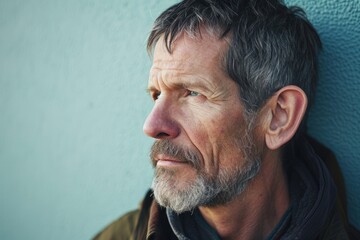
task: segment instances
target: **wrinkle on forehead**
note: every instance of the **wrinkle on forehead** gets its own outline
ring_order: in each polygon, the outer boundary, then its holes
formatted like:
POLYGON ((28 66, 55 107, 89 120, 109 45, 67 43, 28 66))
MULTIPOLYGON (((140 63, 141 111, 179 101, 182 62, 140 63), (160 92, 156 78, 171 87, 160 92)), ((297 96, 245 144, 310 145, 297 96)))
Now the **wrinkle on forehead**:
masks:
POLYGON ((206 32, 194 38, 185 33, 182 33, 174 40, 171 54, 167 49, 163 35, 158 41, 155 46, 154 53, 153 64, 152 68, 165 68, 181 70, 188 64, 202 68, 206 68, 209 64, 213 64, 212 67, 216 66, 223 71, 223 57, 228 48, 228 41, 225 39, 220 39, 206 32), (191 60, 195 55, 197 62, 191 60))
POLYGON ((228 43, 225 39, 221 39, 204 31, 200 36, 192 37, 185 33, 180 34, 173 43, 172 53, 167 50, 163 35, 157 42, 154 50, 153 63, 150 73, 148 90, 153 89, 160 89, 161 87, 172 88, 187 88, 187 86, 194 86, 199 87, 214 96, 227 92, 226 85, 221 83, 225 78, 229 78, 223 67, 223 57, 224 53, 228 48, 228 43))
POLYGON ((161 36, 157 42, 156 42, 154 50, 157 48, 161 47, 163 51, 168 52, 170 57, 174 54, 186 52, 187 49, 194 49, 196 50, 191 52, 187 51, 190 54, 200 54, 207 58, 211 56, 221 60, 226 53, 230 42, 229 35, 219 39, 219 36, 213 32, 208 30, 205 26, 199 27, 199 34, 193 35, 186 32, 182 32, 177 35, 172 43, 172 49, 170 53, 168 50, 165 41, 164 36, 161 36))

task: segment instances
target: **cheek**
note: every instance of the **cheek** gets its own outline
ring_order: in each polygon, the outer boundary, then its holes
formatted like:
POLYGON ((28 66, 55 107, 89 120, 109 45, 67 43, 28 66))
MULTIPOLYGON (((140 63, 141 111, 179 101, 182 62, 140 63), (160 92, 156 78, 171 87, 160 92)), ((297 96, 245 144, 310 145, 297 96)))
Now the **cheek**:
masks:
POLYGON ((205 171, 215 174, 222 168, 226 168, 233 164, 237 161, 241 161, 244 157, 242 149, 243 145, 241 140, 244 136, 244 132, 237 126, 233 127, 233 122, 229 123, 223 120, 225 119, 219 119, 220 121, 212 120, 208 127, 204 128, 205 132, 201 134, 206 140, 200 143, 202 153, 205 160, 205 171))
POLYGON ((232 115, 228 114, 230 115, 220 117, 217 119, 213 119, 211 123, 212 126, 217 135, 215 136, 222 138, 222 137, 229 138, 239 138, 240 136, 244 131, 245 127, 245 123, 243 119, 237 116, 232 115))
POLYGON ((246 127, 245 123, 243 119, 235 116, 229 116, 226 118, 220 119, 220 121, 215 123, 218 126, 213 133, 212 137, 214 138, 213 141, 218 145, 219 151, 219 155, 220 161, 225 161, 228 159, 222 159, 225 158, 236 159, 240 159, 244 157, 243 149, 247 147, 248 141, 246 135, 246 127))
POLYGON ((234 138, 240 138, 244 126, 243 119, 240 119, 236 116, 229 114, 217 114, 213 113, 211 114, 209 110, 208 112, 198 112, 197 114, 193 113, 185 119, 183 125, 189 136, 193 140, 195 145, 205 146, 205 149, 209 149, 211 145, 214 151, 222 145, 226 144, 234 138))
POLYGON ((216 107, 208 108, 193 107, 193 108, 182 109, 179 113, 179 120, 185 133, 193 146, 201 153, 206 168, 213 168, 220 165, 220 161, 224 161, 223 157, 229 157, 233 158, 240 152, 239 145, 239 139, 243 137, 245 124, 244 120, 240 112, 235 112, 231 109, 217 109, 216 107))

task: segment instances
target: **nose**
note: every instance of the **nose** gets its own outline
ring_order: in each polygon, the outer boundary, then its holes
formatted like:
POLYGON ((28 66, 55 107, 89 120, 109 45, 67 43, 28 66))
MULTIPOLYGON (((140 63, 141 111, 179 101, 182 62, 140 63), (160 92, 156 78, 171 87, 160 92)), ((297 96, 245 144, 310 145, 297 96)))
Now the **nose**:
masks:
POLYGON ((152 110, 146 119, 143 128, 144 133, 149 136, 156 139, 172 139, 177 137, 180 133, 180 129, 178 124, 173 117, 171 112, 172 112, 169 105, 159 99, 155 104, 152 110))

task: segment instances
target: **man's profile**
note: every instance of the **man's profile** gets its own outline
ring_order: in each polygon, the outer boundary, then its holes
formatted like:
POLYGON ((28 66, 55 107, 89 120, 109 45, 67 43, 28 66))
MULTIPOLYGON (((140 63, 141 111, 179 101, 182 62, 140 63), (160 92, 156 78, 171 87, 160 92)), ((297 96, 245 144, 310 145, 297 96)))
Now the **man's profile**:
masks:
POLYGON ((334 181, 326 166, 326 154, 320 154, 306 135, 306 117, 309 105, 312 101, 317 80, 317 57, 321 44, 319 36, 300 8, 286 6, 278 0, 184 0, 168 9, 157 18, 148 40, 148 50, 153 54, 153 64, 150 71, 148 91, 155 104, 144 124, 144 133, 155 139, 150 156, 155 172, 152 187, 143 201, 140 209, 127 214, 99 233, 94 239, 350 239, 349 226, 339 203, 334 181))

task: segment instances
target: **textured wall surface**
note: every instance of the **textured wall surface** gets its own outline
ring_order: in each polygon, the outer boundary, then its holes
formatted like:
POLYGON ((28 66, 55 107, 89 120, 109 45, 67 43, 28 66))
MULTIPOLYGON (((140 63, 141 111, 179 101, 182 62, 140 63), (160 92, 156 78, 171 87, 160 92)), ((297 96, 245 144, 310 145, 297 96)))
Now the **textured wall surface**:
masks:
POLYGON ((350 220, 360 230, 360 149, 359 145, 360 139, 360 26, 360 0, 319 0, 315 1, 297 0, 286 1, 291 5, 297 5, 303 7, 306 11, 309 18, 319 32, 323 45, 323 49, 320 61, 320 78, 316 100, 310 115, 309 128, 310 134, 332 149, 338 159, 343 172, 347 188, 348 206, 348 212, 350 220))
MULTIPOLYGON (((135 208, 151 182, 152 172, 147 156, 151 140, 142 134, 142 124, 152 104, 145 92, 150 61, 145 51, 145 40, 153 21, 159 12, 176 1, 136 0, 129 1, 121 0, 43 0, 13 1, 0 0, 0 239, 12 240, 17 239, 88 239, 107 223, 130 209, 135 208)), ((324 49, 321 59, 320 85, 316 103, 310 117, 310 132, 333 150, 339 159, 346 180, 351 222, 360 227, 360 167, 358 143, 360 139, 359 121, 360 89, 359 6, 359 0, 319 0, 315 1, 293 0, 287 2, 304 7, 323 39, 324 49)))

